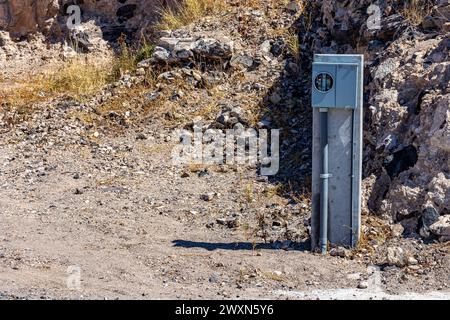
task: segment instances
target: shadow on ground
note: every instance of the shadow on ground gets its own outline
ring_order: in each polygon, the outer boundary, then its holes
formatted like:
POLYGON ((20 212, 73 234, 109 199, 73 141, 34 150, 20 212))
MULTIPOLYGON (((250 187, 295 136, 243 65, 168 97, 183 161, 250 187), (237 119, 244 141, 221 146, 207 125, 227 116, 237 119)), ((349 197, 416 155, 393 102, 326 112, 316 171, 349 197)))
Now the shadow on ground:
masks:
POLYGON ((224 243, 204 242, 200 242, 184 240, 174 240, 172 242, 174 247, 189 248, 197 248, 204 249, 210 251, 220 250, 239 251, 267 250, 275 250, 298 251, 310 251, 310 245, 309 241, 301 242, 283 242, 279 241, 272 243, 260 243, 240 242, 224 243))

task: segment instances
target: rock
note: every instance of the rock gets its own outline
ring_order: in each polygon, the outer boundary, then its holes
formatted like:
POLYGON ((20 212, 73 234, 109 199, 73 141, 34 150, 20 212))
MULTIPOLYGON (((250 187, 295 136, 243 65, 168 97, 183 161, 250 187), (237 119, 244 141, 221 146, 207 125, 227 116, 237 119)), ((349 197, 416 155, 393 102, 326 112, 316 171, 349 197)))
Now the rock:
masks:
POLYGON ((227 223, 227 225, 228 227, 234 229, 232 228, 237 228, 239 227, 241 223, 240 224, 240 219, 238 217, 234 217, 236 218, 229 219, 227 223))
POLYGON ((292 1, 286 6, 286 8, 287 10, 293 13, 296 13, 300 11, 301 9, 300 5, 299 5, 298 1, 294 1, 296 0, 292 1))
POLYGON ((182 39, 175 45, 174 49, 171 52, 171 57, 175 59, 174 62, 182 61, 185 60, 189 60, 193 59, 194 56, 193 49, 194 44, 190 40, 182 39))
POLYGON ((145 69, 143 68, 137 68, 136 71, 136 75, 140 76, 144 76, 146 73, 145 69))
POLYGON ((219 123, 223 125, 227 125, 229 121, 230 117, 229 113, 222 113, 224 114, 220 114, 218 118, 215 120, 219 123))
POLYGON ((156 48, 162 48, 166 50, 168 52, 173 51, 175 47, 178 43, 181 40, 177 38, 161 37, 159 40, 158 45, 155 49, 156 51, 156 48))
POLYGON ((270 53, 271 51, 272 46, 270 40, 267 40, 263 42, 260 47, 260 51, 266 53, 270 53))
POLYGON ((181 174, 181 178, 186 178, 190 177, 190 173, 187 171, 185 171, 181 174))
POLYGON ((134 17, 137 7, 137 5, 135 4, 128 4, 121 6, 117 9, 116 14, 119 23, 123 23, 132 18, 133 17, 134 17))
POLYGON ((402 267, 404 267, 406 263, 405 254, 403 249, 399 247, 389 247, 387 250, 387 259, 386 263, 391 266, 402 267))
POLYGON ((418 263, 418 260, 413 257, 408 257, 407 260, 407 265, 410 266, 414 266, 418 265, 419 261, 418 263))
POLYGON ((146 59, 141 61, 137 64, 137 68, 141 68, 146 69, 150 68, 151 66, 152 59, 150 58, 148 59, 146 59))
POLYGON ((88 53, 97 50, 104 50, 107 48, 107 44, 103 37, 103 33, 101 28, 93 21, 89 21, 76 26, 69 30, 69 43, 75 51, 80 52, 88 53))
POLYGON ((209 170, 206 168, 203 170, 198 171, 197 175, 200 179, 201 178, 205 177, 209 175, 209 170))
POLYGON ((233 107, 230 112, 230 116, 233 117, 240 119, 241 119, 241 117, 243 113, 243 112, 242 108, 238 107, 233 107))
POLYGON ((227 219, 223 218, 220 218, 215 221, 220 225, 227 225, 227 219))
POLYGON ((226 60, 232 57, 234 47, 234 43, 228 39, 220 41, 216 39, 210 38, 204 38, 206 39, 201 39, 197 41, 193 44, 193 49, 192 49, 194 53, 200 56, 204 59, 211 60, 226 60))
POLYGON ((170 101, 177 101, 182 98, 184 97, 184 92, 180 90, 179 91, 175 90, 176 91, 173 91, 171 96, 169 98, 170 101))
POLYGON ((250 68, 253 66, 254 62, 254 58, 246 54, 240 54, 232 57, 230 63, 231 66, 237 69, 250 68))
POLYGON ((368 39, 373 38, 377 38, 384 41, 388 41, 393 38, 396 33, 400 33, 408 27, 408 22, 402 15, 398 14, 392 14, 381 20, 381 24, 380 28, 375 28, 369 32, 370 33, 366 35, 368 39))
POLYGON ((374 76, 375 79, 379 79, 382 81, 387 76, 391 74, 399 67, 400 63, 401 62, 397 59, 391 58, 390 59, 386 59, 377 69, 374 76))
POLYGON ((272 226, 281 227, 282 226, 282 222, 278 220, 274 220, 272 223, 272 226))
POLYGON ((281 96, 277 93, 273 93, 270 97, 269 99, 271 103, 276 105, 279 104, 282 100, 281 96))
POLYGON ((182 68, 181 71, 182 73, 188 77, 192 77, 195 81, 199 81, 199 82, 203 80, 202 74, 199 72, 195 70, 186 68, 182 68))
POLYGON ((447 33, 450 32, 450 22, 446 22, 441 25, 442 31, 447 33))
POLYGON ((285 43, 283 39, 284 38, 277 38, 273 43, 271 49, 271 53, 276 57, 280 56, 283 52, 285 47, 285 43))
POLYGON ((161 94, 157 91, 152 91, 154 92, 151 92, 147 94, 147 98, 149 101, 153 101, 157 99, 160 95, 161 94))
POLYGON ((3 30, 0 30, 0 47, 4 47, 9 45, 13 45, 13 41, 12 41, 9 33, 3 30))
POLYGON ((367 281, 361 281, 358 285, 358 289, 367 289, 369 285, 367 281))
POLYGON ((256 179, 257 182, 261 182, 266 183, 270 180, 269 179, 267 176, 258 176, 256 179))
POLYGON ((440 219, 439 215, 436 210, 432 207, 427 207, 424 211, 422 215, 422 226, 420 230, 420 235, 425 238, 431 237, 430 236, 430 229, 431 225, 432 225, 440 219))
POLYGON ((270 128, 271 124, 271 121, 266 119, 265 119, 261 120, 261 121, 257 123, 257 127, 261 129, 268 128, 270 128))
POLYGON ((71 29, 70 39, 70 43, 72 43, 73 47, 76 51, 80 51, 86 53, 91 52, 93 48, 93 44, 91 43, 89 34, 86 32, 82 30, 78 29, 73 29, 72 31, 71 29))
POLYGON ((391 226, 391 234, 392 236, 397 238, 402 236, 402 235, 405 230, 405 228, 400 224, 395 224, 391 226))
POLYGON ((3 29, 9 32, 15 37, 25 36, 31 33, 44 30, 47 26, 47 21, 57 15, 59 7, 57 1, 51 0, 31 1, 33 0, 5 0, 0 2, 0 29, 3 29))
POLYGON ((204 201, 210 202, 211 201, 216 197, 216 193, 212 192, 207 192, 209 193, 203 194, 201 195, 201 199, 204 201))
POLYGON ((201 62, 213 60, 218 60, 225 61, 231 58, 234 48, 233 41, 225 38, 220 39, 210 38, 201 38, 197 40, 194 37, 178 38, 163 37, 159 39, 158 45, 155 49, 152 55, 152 59, 154 62, 175 63, 180 63, 178 62, 197 60, 201 62))
POLYGON ((450 237, 450 215, 445 215, 447 216, 442 216, 438 218, 438 220, 429 227, 429 230, 434 234, 438 236, 447 238, 450 237))
POLYGON ((168 71, 161 74, 156 78, 159 80, 163 80, 169 82, 170 82, 178 78, 180 78, 180 76, 177 72, 173 71, 168 71))
POLYGON ((235 107, 223 106, 221 112, 217 118, 216 117, 216 122, 226 128, 231 128, 235 125, 238 124, 241 119, 243 112, 242 108, 238 107, 235 107))
POLYGON ((229 228, 238 228, 240 225, 240 221, 239 217, 235 217, 231 218, 220 218, 215 221, 220 225, 225 226, 229 228))
POLYGON ((422 26, 425 30, 429 30, 437 28, 437 25, 436 25, 434 20, 433 17, 429 16, 426 16, 422 22, 421 24, 422 26))
POLYGON ((338 248, 333 248, 330 250, 330 254, 331 256, 345 258, 349 256, 350 254, 349 250, 346 249, 342 247, 336 247, 338 248))
POLYGON ((209 279, 209 282, 212 283, 217 283, 221 280, 220 279, 219 275, 216 274, 212 274, 209 279))
POLYGON ((67 45, 64 45, 62 52, 60 55, 61 58, 65 61, 75 58, 77 56, 77 52, 71 47, 67 45))
POLYGON ((146 140, 147 138, 147 136, 143 133, 138 133, 136 136, 136 140, 146 140))

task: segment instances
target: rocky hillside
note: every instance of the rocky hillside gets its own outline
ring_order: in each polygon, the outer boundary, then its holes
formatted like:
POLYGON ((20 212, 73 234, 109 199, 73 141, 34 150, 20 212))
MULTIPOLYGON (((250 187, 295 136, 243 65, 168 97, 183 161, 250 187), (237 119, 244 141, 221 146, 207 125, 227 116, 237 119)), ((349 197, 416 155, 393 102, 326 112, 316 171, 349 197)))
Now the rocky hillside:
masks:
MULTIPOLYGON (((336 1, 323 1, 321 11, 323 27, 314 29, 325 36, 315 41, 314 52, 364 53, 366 58, 365 116, 365 155, 364 160, 367 209, 403 225, 408 236, 418 233, 426 239, 433 235, 428 228, 435 222, 447 223, 450 205, 450 163, 449 159, 450 133, 450 97, 449 93, 450 67, 450 39, 450 6, 448 1, 417 1, 417 6, 404 7, 404 3, 397 1, 380 1, 381 27, 369 30, 367 20, 367 11, 371 1, 348 2, 336 1)), ((437 236, 447 236, 443 229, 435 230, 437 236)))

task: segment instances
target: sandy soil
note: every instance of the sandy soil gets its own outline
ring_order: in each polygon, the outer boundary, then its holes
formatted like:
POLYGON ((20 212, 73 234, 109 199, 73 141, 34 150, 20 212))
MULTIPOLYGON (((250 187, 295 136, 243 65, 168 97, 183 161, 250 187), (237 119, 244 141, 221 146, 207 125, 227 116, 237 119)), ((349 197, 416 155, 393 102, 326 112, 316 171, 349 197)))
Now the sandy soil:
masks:
MULTIPOLYGON (((355 297, 396 298, 395 294, 417 291, 430 298, 450 298, 448 287, 436 295, 436 290, 449 274, 438 270, 421 277, 405 277, 399 281, 402 270, 381 273, 380 288, 356 289, 360 280, 370 277, 374 272, 366 264, 336 257, 325 257, 311 253, 298 244, 287 251, 279 248, 279 244, 265 244, 259 239, 248 235, 242 228, 232 229, 217 225, 211 228, 206 225, 220 217, 221 211, 239 208, 239 192, 243 192, 242 179, 253 180, 257 178, 253 171, 219 173, 212 171, 206 176, 195 174, 181 179, 181 169, 170 166, 170 143, 162 144, 156 140, 137 141, 132 131, 121 138, 104 138, 101 146, 126 146, 132 150, 115 157, 94 153, 87 147, 71 146, 47 148, 28 146, 24 153, 21 146, 1 143, 0 161, 1 169, 0 205, 1 209, 0 240, 0 298, 52 298, 95 299, 230 298, 296 299, 301 298, 350 298, 355 297), (218 198, 208 203, 199 199, 202 194, 211 190, 219 192, 218 198), (81 280, 79 288, 73 285, 74 266, 80 270, 81 280), (385 289, 393 290, 393 296, 379 293, 385 289), (334 289, 350 289, 347 291, 325 291, 334 289)), ((243 220, 251 222, 255 216, 245 216, 243 220)))

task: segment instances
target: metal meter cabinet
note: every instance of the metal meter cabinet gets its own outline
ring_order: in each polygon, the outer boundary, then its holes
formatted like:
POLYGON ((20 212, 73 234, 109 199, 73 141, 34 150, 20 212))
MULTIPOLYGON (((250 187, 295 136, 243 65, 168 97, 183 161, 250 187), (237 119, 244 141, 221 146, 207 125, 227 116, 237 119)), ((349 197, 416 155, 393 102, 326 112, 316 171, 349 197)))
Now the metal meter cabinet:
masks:
POLYGON ((326 252, 328 243, 350 247, 354 247, 358 243, 360 235, 362 155, 363 103, 363 78, 364 60, 363 55, 314 55, 312 78, 313 137, 312 214, 312 250, 320 246, 322 253, 326 252))

